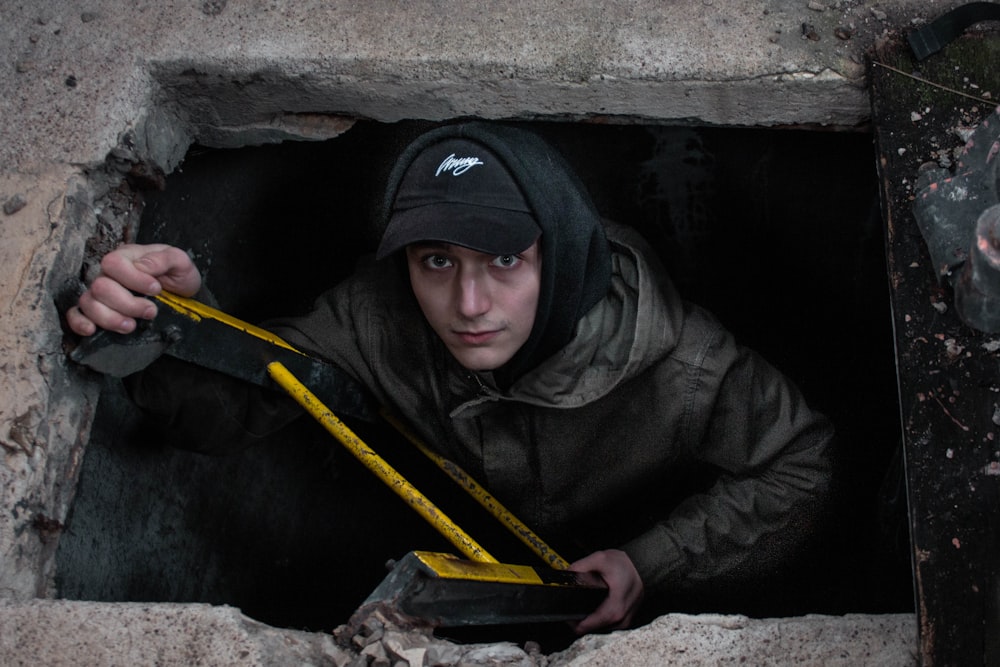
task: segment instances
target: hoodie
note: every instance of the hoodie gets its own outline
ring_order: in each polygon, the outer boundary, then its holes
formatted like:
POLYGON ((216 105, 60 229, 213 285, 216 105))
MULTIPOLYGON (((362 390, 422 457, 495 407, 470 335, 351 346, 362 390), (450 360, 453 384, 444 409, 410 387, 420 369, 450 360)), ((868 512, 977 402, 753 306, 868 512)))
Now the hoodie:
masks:
POLYGON ((507 384, 565 345, 570 339, 576 322, 606 294, 610 279, 610 253, 599 215, 584 187, 568 164, 537 135, 510 126, 472 122, 441 127, 422 135, 408 146, 399 158, 389 177, 379 223, 382 230, 387 226, 400 183, 415 158, 430 146, 445 139, 462 138, 483 144, 499 157, 520 187, 542 231, 542 275, 538 306, 533 329, 528 339, 515 356, 498 374, 507 384))

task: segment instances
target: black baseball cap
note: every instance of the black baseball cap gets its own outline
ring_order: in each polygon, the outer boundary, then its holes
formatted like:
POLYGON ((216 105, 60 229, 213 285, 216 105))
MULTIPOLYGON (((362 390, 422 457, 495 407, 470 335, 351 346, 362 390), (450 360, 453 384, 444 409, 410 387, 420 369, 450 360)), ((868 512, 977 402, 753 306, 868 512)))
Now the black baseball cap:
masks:
POLYGON ((517 183, 503 163, 493 152, 480 143, 460 138, 451 138, 430 146, 417 155, 402 177, 376 257, 381 259, 412 243, 430 241, 454 244, 490 254, 512 254, 526 250, 542 233, 517 183))

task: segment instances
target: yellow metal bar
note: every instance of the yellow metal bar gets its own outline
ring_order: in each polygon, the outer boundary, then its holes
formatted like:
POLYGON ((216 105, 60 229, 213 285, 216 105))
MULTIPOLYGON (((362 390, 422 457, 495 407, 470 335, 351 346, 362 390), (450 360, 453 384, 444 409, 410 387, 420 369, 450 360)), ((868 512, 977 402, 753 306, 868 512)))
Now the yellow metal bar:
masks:
POLYGON ((562 558, 541 539, 481 486, 459 466, 430 449, 407 425, 383 407, 381 411, 382 416, 454 481, 471 495, 476 501, 502 524, 524 544, 551 567, 560 570, 568 569, 569 563, 562 558))
POLYGON ((447 579, 459 579, 467 581, 480 581, 505 583, 542 585, 546 583, 541 579, 536 570, 529 566, 498 563, 481 563, 462 560, 448 554, 422 551, 413 551, 414 557, 428 567, 437 577, 447 579))
MULTIPOLYGON (((344 425, 314 396, 315 403, 337 423, 336 432, 327 425, 323 418, 307 406, 303 406, 360 459, 453 544, 472 559, 483 562, 498 562, 449 519, 344 425), (355 445, 344 441, 340 432, 365 450, 364 458, 354 449, 355 445), (484 558, 469 555, 466 549, 482 554, 484 558), (367 464, 375 460, 377 469, 367 464), (403 485, 397 485, 397 480, 401 480, 403 485)), ((460 467, 433 451, 406 425, 384 408, 382 416, 470 495, 534 553, 551 567, 560 570, 569 568, 569 564, 471 477, 460 467)), ((283 348, 302 354, 288 343, 276 335, 195 300, 166 292, 154 297, 160 303, 193 320, 212 319, 283 348)), ((278 363, 294 384, 290 387, 282 385, 301 404, 299 387, 304 393, 309 391, 282 366, 278 363)), ((272 378, 274 373, 269 365, 272 378)))
POLYGON ((213 319, 278 346, 302 354, 292 346, 276 335, 190 298, 183 297, 167 292, 163 292, 154 298, 158 301, 168 306, 179 313, 197 321, 204 319, 213 319))
POLYGON ((267 367, 269 374, 279 385, 336 438, 364 465, 375 474, 430 524, 468 558, 477 562, 500 563, 487 552, 389 464, 368 446, 342 422, 306 387, 279 362, 271 362, 267 367))

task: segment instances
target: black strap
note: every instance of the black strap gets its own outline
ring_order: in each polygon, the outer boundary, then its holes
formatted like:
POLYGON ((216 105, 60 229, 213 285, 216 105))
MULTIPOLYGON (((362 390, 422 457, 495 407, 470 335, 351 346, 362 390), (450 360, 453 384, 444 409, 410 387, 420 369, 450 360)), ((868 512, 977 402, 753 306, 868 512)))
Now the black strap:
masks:
POLYGON ((908 39, 911 48, 918 61, 922 60, 942 49, 946 45, 955 39, 971 25, 978 22, 989 20, 1000 20, 1000 4, 985 2, 974 2, 959 7, 943 15, 931 23, 909 34, 908 39))

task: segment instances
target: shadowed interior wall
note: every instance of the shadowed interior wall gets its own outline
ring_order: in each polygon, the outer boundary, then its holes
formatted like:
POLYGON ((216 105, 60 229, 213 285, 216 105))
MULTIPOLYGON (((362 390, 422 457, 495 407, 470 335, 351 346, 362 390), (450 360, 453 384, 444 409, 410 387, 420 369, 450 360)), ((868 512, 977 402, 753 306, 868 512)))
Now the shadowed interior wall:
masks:
MULTIPOLYGON (((900 439, 884 253, 871 136, 859 133, 538 123, 532 126, 556 144, 579 171, 603 214, 639 228, 665 259, 684 296, 711 309, 736 335, 797 381, 813 404, 833 417, 840 433, 834 515, 793 568, 735 592, 708 590, 675 601, 674 611, 720 611, 762 616, 911 610, 912 596, 903 505, 888 502, 902 477, 892 464, 900 439)), ((231 604, 272 625, 326 630, 342 622, 383 576, 385 561, 415 548, 450 549, 307 419, 260 447, 224 457, 208 457, 175 449, 130 406, 117 381, 108 379, 57 560, 60 596, 88 600, 197 601, 231 604)), ((358 255, 375 247, 369 222, 391 159, 424 125, 360 123, 340 138, 320 143, 289 143, 224 151, 194 148, 162 192, 149 192, 139 239, 171 242, 190 249, 224 310, 251 321, 303 311, 320 291, 348 273, 358 255)))

